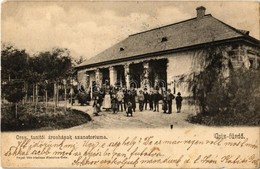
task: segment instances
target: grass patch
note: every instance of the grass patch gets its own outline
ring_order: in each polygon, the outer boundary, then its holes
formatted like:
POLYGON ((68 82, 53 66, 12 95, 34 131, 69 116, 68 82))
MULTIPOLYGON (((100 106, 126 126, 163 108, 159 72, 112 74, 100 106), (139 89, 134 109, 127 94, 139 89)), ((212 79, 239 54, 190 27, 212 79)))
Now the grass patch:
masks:
POLYGON ((18 107, 18 118, 15 118, 15 109, 8 104, 6 105, 2 105, 1 110, 1 131, 15 131, 38 130, 46 130, 61 129, 68 128, 86 123, 92 119, 87 113, 72 109, 67 109, 65 112, 65 109, 60 107, 56 108, 56 112, 52 107, 46 109, 43 104, 42 106, 40 103, 36 110, 32 104, 20 105, 18 107))

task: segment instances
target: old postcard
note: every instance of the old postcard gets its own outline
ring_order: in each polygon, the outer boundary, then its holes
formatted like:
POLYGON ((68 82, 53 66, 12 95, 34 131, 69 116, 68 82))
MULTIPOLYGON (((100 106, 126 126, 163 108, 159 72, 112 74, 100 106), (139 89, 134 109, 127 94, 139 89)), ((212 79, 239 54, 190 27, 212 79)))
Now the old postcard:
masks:
POLYGON ((259 21, 260 7, 258 2, 248 2, 218 1, 214 2, 194 1, 134 1, 14 1, 2 2, 1 23, 1 167, 6 168, 215 168, 223 169, 238 168, 260 168, 260 162, 260 42, 259 21))

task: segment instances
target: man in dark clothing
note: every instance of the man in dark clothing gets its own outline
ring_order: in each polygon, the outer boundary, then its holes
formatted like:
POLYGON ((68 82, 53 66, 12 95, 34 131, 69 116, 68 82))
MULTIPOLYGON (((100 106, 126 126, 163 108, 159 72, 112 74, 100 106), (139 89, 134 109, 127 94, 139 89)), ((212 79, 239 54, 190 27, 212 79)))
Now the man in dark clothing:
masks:
POLYGON ((175 97, 171 92, 170 88, 169 90, 168 88, 166 96, 167 98, 168 112, 170 115, 172 112, 172 101, 175 97))
POLYGON ((126 111, 127 110, 127 106, 129 101, 129 91, 125 88, 123 89, 124 97, 123 99, 124 103, 124 110, 126 111))
POLYGON ((115 112, 119 110, 117 110, 118 106, 118 101, 115 95, 113 94, 112 93, 111 106, 113 113, 117 113, 115 112))
POLYGON ((166 113, 168 107, 167 102, 167 92, 165 91, 163 92, 162 103, 162 107, 163 113, 166 113))
POLYGON ((183 98, 182 100, 181 93, 179 92, 178 91, 176 99, 176 103, 177 113, 180 113, 181 112, 182 102, 183 98))
MULTIPOLYGON (((97 96, 99 96, 97 98, 97 102, 100 106, 101 108, 103 100, 102 95, 100 92, 97 96)), ((100 110, 101 112, 101 109, 100 110)))
POLYGON ((135 112, 136 106, 136 102, 135 98, 137 94, 135 89, 133 87, 130 91, 129 96, 129 101, 131 101, 133 110, 133 112, 135 112))
POLYGON ((153 110, 153 104, 154 94, 152 90, 149 95, 149 106, 150 110, 153 110))
POLYGON ((157 91, 159 90, 156 90, 153 97, 154 107, 154 113, 155 111, 159 112, 159 100, 161 100, 161 96, 159 92, 157 91))
POLYGON ((146 88, 144 90, 144 94, 143 92, 144 96, 144 107, 146 111, 147 109, 147 105, 149 101, 149 95, 146 88))

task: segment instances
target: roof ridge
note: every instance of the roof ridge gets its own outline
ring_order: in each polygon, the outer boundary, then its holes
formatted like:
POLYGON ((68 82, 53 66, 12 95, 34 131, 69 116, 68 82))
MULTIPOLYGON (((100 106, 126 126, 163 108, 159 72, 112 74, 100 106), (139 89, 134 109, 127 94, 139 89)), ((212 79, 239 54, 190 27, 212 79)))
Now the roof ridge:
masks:
MULTIPOLYGON (((147 30, 140 32, 129 35, 128 37, 133 36, 135 35, 144 33, 158 29, 159 29, 170 26, 178 24, 185 22, 187 22, 198 18, 196 17, 188 19, 185 20, 170 24, 161 26, 162 27, 158 27, 147 30)), ((211 16, 212 18, 212 15, 211 14, 207 14, 203 16, 211 16)))
POLYGON ((216 18, 212 16, 212 17, 226 26, 230 28, 240 34, 244 36, 245 34, 240 31, 232 26, 216 18))
MULTIPOLYGON (((220 20, 212 16, 212 18, 213 18, 220 22, 226 26, 240 34, 245 37, 250 38, 254 40, 259 41, 258 39, 254 37, 249 34, 246 34, 240 31, 242 29, 238 29, 220 20)), ((248 32, 250 32, 249 30, 248 32)))

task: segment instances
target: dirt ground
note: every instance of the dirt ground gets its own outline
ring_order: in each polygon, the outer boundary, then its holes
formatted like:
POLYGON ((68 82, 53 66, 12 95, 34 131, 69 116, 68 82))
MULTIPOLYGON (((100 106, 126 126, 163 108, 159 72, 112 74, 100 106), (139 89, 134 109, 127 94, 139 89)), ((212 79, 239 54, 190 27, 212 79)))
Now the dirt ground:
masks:
MULTIPOLYGON (((115 114, 111 111, 106 111, 103 109, 99 116, 94 116, 92 106, 80 106, 76 104, 71 107, 74 109, 80 110, 87 113, 92 117, 92 121, 82 125, 73 127, 68 130, 79 129, 86 129, 115 128, 113 129, 120 128, 170 128, 171 124, 174 127, 186 127, 194 125, 185 120, 187 119, 188 115, 194 114, 195 110, 186 104, 183 105, 181 113, 176 113, 175 104, 173 104, 173 114, 164 114, 161 109, 158 113, 149 110, 145 110, 141 112, 137 109, 136 112, 133 112, 133 117, 127 117, 125 111, 120 113, 120 111, 115 114)), ((159 108, 161 108, 161 104, 159 108)), ((138 104, 137 107, 138 109, 138 104)))

